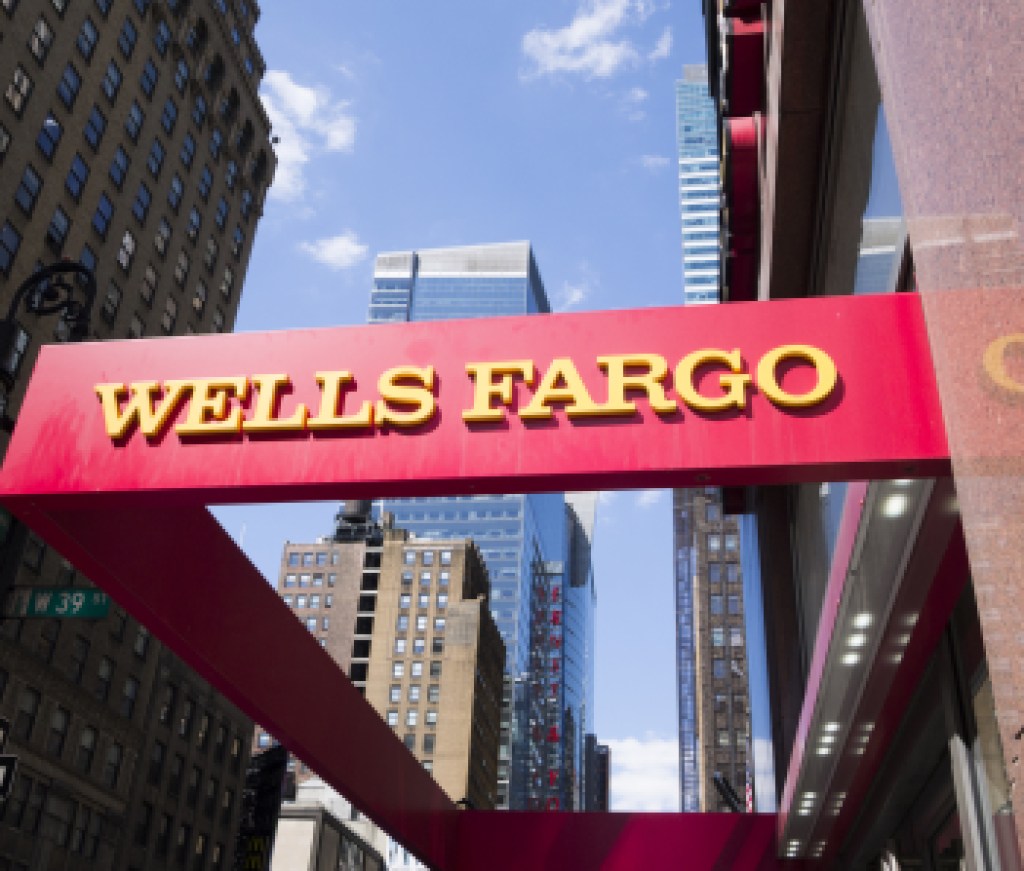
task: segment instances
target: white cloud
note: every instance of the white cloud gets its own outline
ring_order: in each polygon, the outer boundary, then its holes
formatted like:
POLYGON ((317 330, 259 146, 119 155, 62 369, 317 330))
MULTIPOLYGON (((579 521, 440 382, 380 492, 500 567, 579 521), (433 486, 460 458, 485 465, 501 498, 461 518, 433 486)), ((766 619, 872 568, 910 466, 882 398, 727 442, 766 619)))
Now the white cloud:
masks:
MULTIPOLYGON (((618 33, 624 25, 643 21, 652 13, 652 4, 647 0, 584 0, 570 24, 558 29, 537 28, 525 34, 521 46, 523 53, 533 63, 529 76, 549 75, 563 72, 581 74, 586 78, 608 78, 624 67, 636 65, 642 56, 632 40, 618 33)), ((663 33, 653 54, 658 50, 665 38, 663 33)))
POLYGON ((360 242, 357 236, 353 231, 348 230, 336 236, 309 242, 302 242, 299 247, 317 261, 334 270, 340 271, 350 268, 364 259, 367 254, 368 246, 360 242))
POLYGON ((643 120, 646 116, 645 105, 649 97, 649 93, 644 89, 640 87, 633 87, 622 95, 621 102, 621 109, 629 120, 634 122, 643 120))
POLYGON ((269 196, 288 201, 298 201, 308 188, 304 169, 318 151, 337 152, 351 152, 354 147, 357 124, 347 101, 335 99, 326 88, 298 84, 287 71, 271 70, 265 74, 261 90, 261 98, 271 122, 274 136, 279 140, 275 147, 278 164, 269 196))
POLYGON ((638 160, 641 166, 646 169, 653 171, 661 170, 669 165, 671 161, 669 157, 661 155, 656 155, 646 154, 641 156, 638 160))
POLYGON ((644 509, 652 507, 660 503, 666 491, 654 489, 642 490, 637 492, 635 498, 635 504, 637 508, 644 509))
POLYGON ((647 58, 649 61, 654 62, 668 58, 670 56, 673 43, 673 37, 671 28, 666 27, 657 41, 654 48, 648 53, 647 58))
POLYGON ((678 745, 675 739, 665 739, 649 734, 641 738, 611 739, 606 741, 611 751, 610 803, 612 811, 675 812, 679 810, 679 787, 678 745))
POLYGON ((562 287, 554 296, 554 311, 561 312, 567 311, 581 304, 590 295, 590 289, 585 283, 575 283, 565 282, 562 287))

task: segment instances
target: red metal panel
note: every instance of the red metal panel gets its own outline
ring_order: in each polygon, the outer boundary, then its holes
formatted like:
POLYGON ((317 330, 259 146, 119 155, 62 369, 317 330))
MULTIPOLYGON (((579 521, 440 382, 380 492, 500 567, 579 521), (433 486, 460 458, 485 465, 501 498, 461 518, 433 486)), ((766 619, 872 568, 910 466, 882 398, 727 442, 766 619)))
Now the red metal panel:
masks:
MULTIPOLYGON (((921 475, 946 472, 948 455, 919 300, 911 294, 862 298, 834 298, 698 307, 148 340, 45 347, 41 352, 3 468, 0 494, 131 494, 133 502, 240 502, 409 495, 857 479, 903 473, 906 465, 921 475), (698 413, 687 408, 659 417, 641 397, 632 417, 569 419, 558 409, 551 420, 526 422, 512 411, 499 423, 466 423, 460 412, 472 406, 473 386, 464 366, 469 362, 527 359, 536 363, 539 380, 554 358, 570 357, 597 404, 607 400, 607 382, 595 359, 608 354, 659 354, 673 367, 684 355, 701 348, 739 349, 749 373, 768 350, 790 343, 810 344, 830 354, 839 371, 835 392, 818 407, 788 410, 774 406, 759 389, 750 390, 745 411, 698 413), (302 402, 315 410, 321 400, 314 372, 345 369, 355 374, 356 390, 346 401, 346 414, 377 395, 377 379, 396 365, 435 366, 438 410, 428 424, 409 430, 362 430, 336 434, 253 434, 185 439, 171 429, 150 442, 137 432, 116 444, 105 432, 96 383, 288 373, 294 392, 281 399, 282 416, 302 402)), ((713 370, 699 386, 703 393, 721 395, 713 370)), ((517 380, 515 406, 523 408, 532 392, 517 380)), ((803 390, 814 373, 801 366, 787 378, 804 376, 803 390)))
POLYGON ((469 811, 459 814, 457 830, 457 869, 469 871, 484 869, 491 871, 555 871, 591 869, 603 871, 635 871, 639 869, 679 868, 694 871, 767 871, 796 866, 777 859, 773 815, 727 814, 528 813, 524 812, 484 813, 469 811))

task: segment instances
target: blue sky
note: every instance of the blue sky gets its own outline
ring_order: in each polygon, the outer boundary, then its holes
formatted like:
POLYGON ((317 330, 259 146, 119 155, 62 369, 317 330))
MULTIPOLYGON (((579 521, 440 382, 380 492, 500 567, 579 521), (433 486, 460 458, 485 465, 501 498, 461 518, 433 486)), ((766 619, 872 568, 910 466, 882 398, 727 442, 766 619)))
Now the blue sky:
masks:
MULTIPOLYGON (((433 2, 294 0, 287 3, 265 2, 257 32, 268 70, 260 92, 278 138, 279 167, 257 234, 236 328, 243 331, 365 323, 374 255, 379 251, 529 239, 554 308, 562 311, 679 304, 682 300, 673 87, 684 63, 704 62, 703 29, 699 0, 671 4, 654 0, 437 0, 433 2)), ((647 491, 603 495, 596 530, 597 620, 596 726, 600 738, 613 744, 613 805, 621 809, 677 810, 671 523, 667 492, 647 491)), ((283 540, 302 541, 330 532, 335 504, 219 510, 217 514, 267 576, 274 578, 283 540)))

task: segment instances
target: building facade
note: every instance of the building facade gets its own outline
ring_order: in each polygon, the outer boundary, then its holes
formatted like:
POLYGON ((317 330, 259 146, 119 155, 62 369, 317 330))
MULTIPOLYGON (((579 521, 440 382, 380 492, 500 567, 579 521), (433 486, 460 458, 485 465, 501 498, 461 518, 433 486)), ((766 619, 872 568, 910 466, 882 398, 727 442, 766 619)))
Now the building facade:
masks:
MULTIPOLYGON (((471 537, 477 542, 491 575, 491 609, 506 646, 505 709, 499 777, 499 806, 511 808, 579 808, 583 737, 592 713, 592 664, 588 646, 592 633, 594 591, 587 551, 593 524, 593 507, 576 512, 589 519, 582 526, 567 512, 565 498, 558 493, 385 500, 383 509, 394 514, 396 524, 421 537, 471 537), (567 579, 569 536, 575 529, 581 535, 577 562, 586 578, 567 579), (565 590, 571 590, 567 609, 562 597, 565 590)), ((510 243, 386 253, 377 256, 368 321, 379 323, 548 313, 550 307, 529 242, 510 243)))
POLYGON ((719 265, 721 245, 719 226, 720 177, 718 135, 714 103, 709 92, 706 65, 687 65, 683 71, 683 78, 676 82, 676 105, 679 195, 681 212, 684 302, 689 305, 719 302, 719 265))
MULTIPOLYGON (((349 677, 455 802, 466 798, 476 809, 493 809, 497 798, 498 747, 505 651, 489 609, 490 584, 487 570, 474 543, 466 539, 419 539, 394 526, 388 514, 381 525, 370 519, 370 502, 345 502, 337 517, 335 534, 313 543, 285 543, 277 586, 283 600, 349 677)), ((291 761, 299 786, 317 776, 300 760, 291 761)), ((257 750, 273 746, 274 736, 258 727, 254 740, 257 750)))
POLYGON ((1024 261, 1020 230, 1019 97, 1011 84, 1024 71, 1019 53, 1009 49, 1004 36, 1024 29, 1024 13, 1016 2, 994 2, 973 16, 954 3, 832 1, 812 4, 735 2, 705 7, 712 83, 725 151, 722 219, 731 242, 723 256, 723 296, 730 301, 873 293, 920 293, 952 461, 950 476, 757 488, 745 494, 743 566, 749 633, 765 639, 766 686, 751 698, 755 770, 773 773, 770 790, 754 789, 759 810, 778 809, 782 854, 817 867, 1021 868, 1020 777, 1022 635, 1016 631, 1020 609, 1022 517, 1019 438, 1021 374, 1019 350, 1024 261))
MULTIPOLYGON (((232 328, 257 222, 275 163, 269 140, 269 124, 256 95, 264 64, 252 35, 259 9, 255 3, 50 2, 24 0, 0 4, 4 51, 0 55, 0 203, 0 304, 7 308, 20 284, 41 266, 62 258, 77 260, 94 273, 98 289, 88 333, 91 340, 222 331, 232 328)), ((0 713, 15 725, 6 751, 19 757, 19 770, 0 822, 0 866, 11 869, 231 867, 252 724, 116 605, 107 619, 5 619, 0 627, 0 713)), ((53 549, 4 513, 0 587, 74 586, 88 592, 91 584, 53 549)), ((14 338, 0 362, 7 388, 7 414, 13 419, 40 343, 69 339, 68 325, 56 316, 39 317, 17 310, 14 338)))

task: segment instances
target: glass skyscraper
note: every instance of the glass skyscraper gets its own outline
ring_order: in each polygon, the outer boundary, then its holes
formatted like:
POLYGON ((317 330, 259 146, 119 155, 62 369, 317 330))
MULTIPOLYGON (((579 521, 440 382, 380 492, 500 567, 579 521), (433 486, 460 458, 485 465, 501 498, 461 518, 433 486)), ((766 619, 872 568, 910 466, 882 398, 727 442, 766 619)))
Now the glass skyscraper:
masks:
MULTIPOLYGON (((395 515, 395 524, 421 537, 472 537, 476 542, 490 571, 492 612, 506 645, 506 699, 499 770, 499 806, 515 809, 577 807, 583 731, 592 726, 590 637, 592 629, 593 582, 589 559, 589 539, 593 523, 593 509, 568 507, 564 494, 531 494, 388 499, 381 506, 395 515)), ((441 320, 550 312, 549 303, 528 242, 383 253, 376 260, 369 315, 370 323, 441 320)))
POLYGON ((684 294, 686 304, 704 304, 719 302, 720 237, 719 227, 720 173, 715 105, 709 93, 706 67, 702 65, 684 66, 683 79, 676 82, 676 96, 679 194, 681 203, 684 294))

